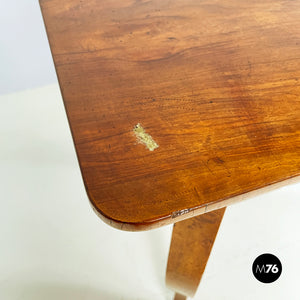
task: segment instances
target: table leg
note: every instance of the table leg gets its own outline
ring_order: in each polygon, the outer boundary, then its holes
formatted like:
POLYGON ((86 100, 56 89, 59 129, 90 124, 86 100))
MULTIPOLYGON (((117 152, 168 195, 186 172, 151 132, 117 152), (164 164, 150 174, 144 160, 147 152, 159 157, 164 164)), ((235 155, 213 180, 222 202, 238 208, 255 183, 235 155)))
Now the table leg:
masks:
POLYGON ((176 293, 174 299, 175 300, 186 300, 186 296, 176 293))
POLYGON ((185 299, 185 296, 193 297, 196 291, 205 268, 221 222, 226 208, 221 209, 217 210, 182 221, 174 224, 170 249, 167 267, 166 280, 167 286, 176 291, 175 299, 173 300, 185 299))

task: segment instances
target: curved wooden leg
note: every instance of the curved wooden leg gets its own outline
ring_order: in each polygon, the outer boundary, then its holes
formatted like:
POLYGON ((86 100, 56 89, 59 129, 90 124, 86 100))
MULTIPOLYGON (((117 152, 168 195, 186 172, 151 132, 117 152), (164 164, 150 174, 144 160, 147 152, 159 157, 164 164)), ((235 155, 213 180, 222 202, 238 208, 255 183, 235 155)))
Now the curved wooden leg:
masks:
POLYGON ((226 208, 224 208, 192 218, 174 224, 168 262, 166 277, 166 285, 180 294, 175 294, 175 299, 186 299, 179 296, 184 295, 193 297, 196 291, 205 268, 215 239, 226 208))

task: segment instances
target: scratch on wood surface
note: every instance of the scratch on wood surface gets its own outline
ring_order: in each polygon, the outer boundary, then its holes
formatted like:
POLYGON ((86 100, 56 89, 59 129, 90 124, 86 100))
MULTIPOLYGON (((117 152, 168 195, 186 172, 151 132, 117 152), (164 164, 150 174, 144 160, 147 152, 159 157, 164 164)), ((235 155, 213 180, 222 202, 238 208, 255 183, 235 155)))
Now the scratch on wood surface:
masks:
POLYGON ((149 134, 146 133, 144 129, 139 122, 134 128, 133 130, 137 138, 138 142, 142 143, 143 144, 151 151, 159 147, 158 145, 149 134))
POLYGON ((176 211, 172 213, 171 217, 174 218, 175 218, 182 215, 187 213, 191 211, 191 209, 185 209, 177 211, 176 211))

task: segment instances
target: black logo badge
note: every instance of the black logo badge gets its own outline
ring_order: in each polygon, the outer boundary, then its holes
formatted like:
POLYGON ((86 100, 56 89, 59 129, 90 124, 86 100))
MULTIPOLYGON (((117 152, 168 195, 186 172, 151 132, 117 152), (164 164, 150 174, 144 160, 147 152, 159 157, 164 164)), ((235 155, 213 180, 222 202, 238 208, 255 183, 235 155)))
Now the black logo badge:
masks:
POLYGON ((282 270, 282 265, 280 261, 275 255, 271 254, 262 254, 256 258, 252 266, 252 271, 256 279, 264 283, 271 283, 275 281, 280 277, 282 270))

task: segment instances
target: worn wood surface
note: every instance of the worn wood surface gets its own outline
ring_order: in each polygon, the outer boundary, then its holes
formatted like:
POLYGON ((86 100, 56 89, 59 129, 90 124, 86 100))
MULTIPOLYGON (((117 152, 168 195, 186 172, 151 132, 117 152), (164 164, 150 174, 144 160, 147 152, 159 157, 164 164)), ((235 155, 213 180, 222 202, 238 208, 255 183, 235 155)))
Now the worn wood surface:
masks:
POLYGON ((211 251, 221 222, 226 208, 224 208, 217 210, 174 224, 168 262, 166 277, 166 285, 179 293, 186 296, 193 297, 196 291, 204 271, 211 251))
POLYGON ((94 209, 105 221, 116 227, 129 230, 147 229, 187 218, 225 205, 229 199, 300 174, 300 1, 183 0, 160 1, 104 0, 40 0, 47 31, 63 97, 87 193, 94 209), (135 134, 134 127, 139 124, 159 147, 150 151, 135 134))

